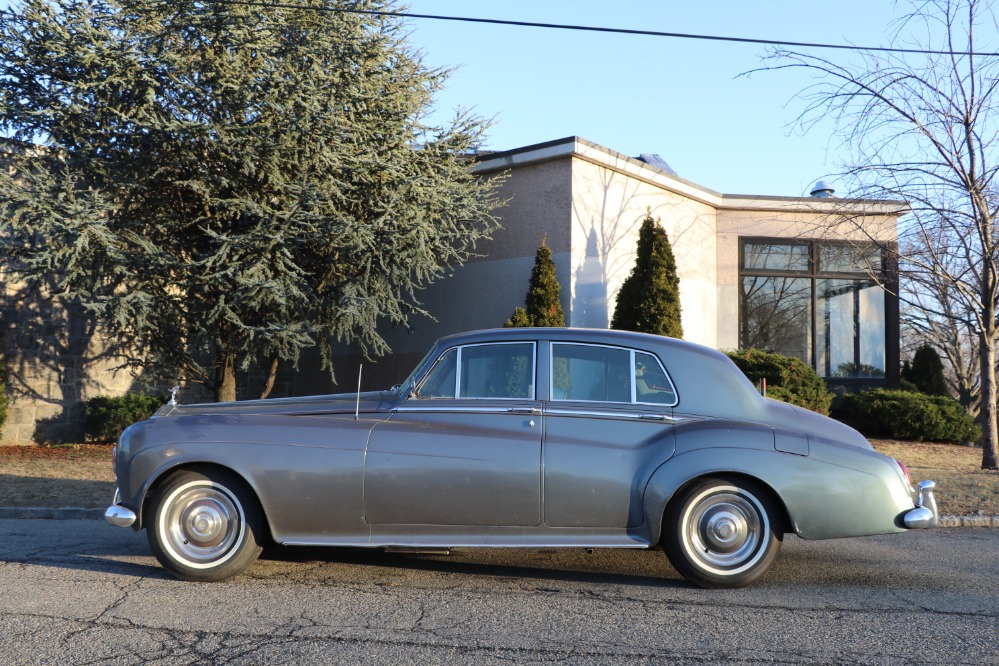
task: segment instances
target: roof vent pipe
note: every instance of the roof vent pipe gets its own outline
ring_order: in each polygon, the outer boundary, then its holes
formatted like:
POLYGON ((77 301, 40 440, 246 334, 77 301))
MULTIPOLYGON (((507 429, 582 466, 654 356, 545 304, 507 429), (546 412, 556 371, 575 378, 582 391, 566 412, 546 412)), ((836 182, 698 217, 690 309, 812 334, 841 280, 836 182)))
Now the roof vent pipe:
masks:
POLYGON ((828 198, 833 197, 835 191, 830 184, 823 180, 819 180, 814 185, 810 193, 811 197, 824 198, 828 198))

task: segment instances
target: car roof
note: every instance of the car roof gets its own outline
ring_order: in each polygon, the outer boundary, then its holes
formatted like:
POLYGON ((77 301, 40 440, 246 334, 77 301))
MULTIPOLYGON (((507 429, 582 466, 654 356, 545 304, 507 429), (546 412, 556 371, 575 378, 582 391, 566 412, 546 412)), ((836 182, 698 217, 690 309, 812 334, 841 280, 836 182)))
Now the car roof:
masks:
POLYGON ((708 348, 685 341, 669 337, 636 332, 606 329, 555 327, 510 327, 478 330, 450 335, 442 338, 438 341, 439 345, 446 346, 496 341, 539 340, 568 341, 617 345, 648 348, 662 345, 687 347, 708 348))

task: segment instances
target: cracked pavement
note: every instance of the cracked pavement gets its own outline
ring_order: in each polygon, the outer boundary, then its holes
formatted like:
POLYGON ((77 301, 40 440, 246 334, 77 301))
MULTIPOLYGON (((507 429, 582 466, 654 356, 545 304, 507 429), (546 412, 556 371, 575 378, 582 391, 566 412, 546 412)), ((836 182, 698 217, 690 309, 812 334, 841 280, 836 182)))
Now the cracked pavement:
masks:
POLYGON ((222 583, 200 584, 175 581, 158 567, 142 534, 93 521, 0 520, 0 664, 339 664, 343 663, 524 664, 760 663, 795 664, 999 664, 999 578, 995 571, 999 530, 956 529, 923 531, 891 536, 817 542, 788 537, 774 567, 756 586, 744 590, 706 591, 685 584, 659 551, 461 550, 446 556, 340 549, 273 549, 243 576, 222 583))

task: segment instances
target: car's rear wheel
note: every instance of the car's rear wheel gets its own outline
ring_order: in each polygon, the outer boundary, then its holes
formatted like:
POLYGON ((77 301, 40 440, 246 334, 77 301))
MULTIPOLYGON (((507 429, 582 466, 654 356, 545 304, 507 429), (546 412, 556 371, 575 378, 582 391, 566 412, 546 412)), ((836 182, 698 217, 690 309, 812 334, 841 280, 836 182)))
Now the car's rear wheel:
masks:
POLYGON ((699 481, 682 492, 668 504, 664 520, 663 546, 670 561, 680 574, 697 585, 710 588, 742 587, 753 582, 767 570, 778 554, 783 534, 780 517, 768 493, 749 481, 708 478, 699 481))
POLYGON ((150 546, 161 565, 176 577, 193 581, 219 581, 239 574, 257 559, 262 549, 262 512, 254 495, 238 477, 222 470, 182 470, 171 475, 159 488, 151 499, 150 520, 146 524, 150 546))

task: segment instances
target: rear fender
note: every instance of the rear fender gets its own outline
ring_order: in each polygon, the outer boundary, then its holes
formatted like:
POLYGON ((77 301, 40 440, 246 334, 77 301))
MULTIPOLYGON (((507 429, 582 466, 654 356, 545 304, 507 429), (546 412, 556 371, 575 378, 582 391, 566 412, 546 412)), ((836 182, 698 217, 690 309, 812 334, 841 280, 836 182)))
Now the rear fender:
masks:
POLYGON ((731 447, 693 450, 675 456, 655 471, 647 485, 642 501, 652 544, 661 540, 662 520, 667 504, 684 486, 695 479, 711 476, 743 476, 769 488, 786 512, 787 526, 802 538, 819 539, 878 534, 904 531, 900 516, 908 507, 901 505, 889 486, 890 482, 868 473, 798 455, 770 450, 731 447))

